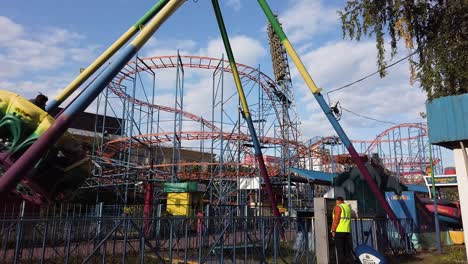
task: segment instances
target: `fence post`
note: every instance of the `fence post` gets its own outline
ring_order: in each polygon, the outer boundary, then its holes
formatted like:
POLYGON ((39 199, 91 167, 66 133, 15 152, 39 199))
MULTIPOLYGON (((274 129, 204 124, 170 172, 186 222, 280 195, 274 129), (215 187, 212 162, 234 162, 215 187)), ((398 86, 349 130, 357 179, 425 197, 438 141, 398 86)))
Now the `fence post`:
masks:
MULTIPOLYGON (((198 234, 199 247, 198 248, 198 263, 201 263, 202 261, 202 250, 204 242, 203 236, 205 235, 201 233, 204 233, 204 227, 202 223, 200 230, 196 230, 199 231, 198 234)), ((204 215, 202 218, 203 219, 204 215)))
POLYGON ((233 252, 232 263, 236 263, 236 257, 237 239, 236 228, 237 222, 236 217, 232 217, 234 218, 231 218, 232 223, 233 237, 233 252))
POLYGON ((265 235, 266 237, 265 230, 265 220, 262 216, 261 219, 261 229, 262 245, 262 251, 263 259, 267 258, 266 257, 265 242, 265 235))
POLYGON ((187 258, 189 244, 188 241, 188 232, 189 226, 191 222, 191 220, 190 218, 186 218, 184 222, 185 222, 184 239, 185 239, 184 246, 185 244, 184 255, 184 263, 187 263, 188 257, 187 258))
MULTIPOLYGON (((220 238, 220 262, 223 263, 224 263, 224 241, 225 237, 224 234, 224 230, 221 234, 219 240, 220 238)), ((226 225, 226 218, 222 218, 222 222, 226 225)))
MULTIPOLYGON (((304 248, 305 252, 304 252, 306 259, 306 263, 308 264, 309 262, 309 232, 310 232, 308 224, 307 218, 304 218, 304 238, 305 243, 304 248)), ((302 249, 302 247, 298 247, 301 249, 302 249)), ((298 219, 297 217, 296 219, 298 219)))
POLYGON ((205 212, 206 220, 206 231, 208 235, 208 238, 211 232, 210 231, 210 206, 208 203, 206 206, 206 214, 205 212))
POLYGON ((70 251, 71 239, 72 227, 72 223, 73 219, 69 219, 68 223, 67 234, 66 250, 65 263, 67 264, 69 259, 70 251))
POLYGON ((21 251, 21 244, 23 243, 19 242, 22 240, 22 228, 24 215, 25 207, 25 201, 23 200, 21 204, 19 219, 17 226, 17 232, 15 248, 14 257, 14 264, 18 263, 20 251, 21 251))
MULTIPOLYGON (((128 237, 128 230, 129 224, 128 217, 126 212, 124 212, 124 238, 122 248, 123 248, 122 255, 122 263, 126 263, 126 253, 128 237)), ((125 208, 124 209, 125 211, 125 208)))
POLYGON ((170 230, 169 231, 169 263, 172 263, 172 255, 173 239, 173 219, 168 219, 169 223, 170 230))
MULTIPOLYGON (((95 244, 92 246, 96 247, 96 244, 100 242, 101 234, 102 216, 102 212, 103 202, 101 202, 97 204, 95 209, 96 211, 96 224, 97 222, 96 231, 96 238, 93 244, 95 244)), ((105 255, 105 251, 104 254, 102 255, 105 255)), ((102 252, 102 249, 101 250, 102 252)))
POLYGON ((273 236, 274 244, 273 248, 274 254, 274 263, 277 264, 278 262, 278 234, 277 236, 278 228, 279 226, 275 223, 277 223, 276 220, 275 220, 272 226, 273 226, 274 238, 273 236))
MULTIPOLYGON (((372 239, 372 245, 375 249, 379 250, 381 249, 378 249, 378 244, 377 239, 378 241, 377 230, 377 226, 376 222, 379 220, 374 220, 373 223, 373 227, 371 239, 372 239)), ((382 252, 384 251, 379 251, 382 252)), ((386 220, 385 222, 387 222, 386 220)))
POLYGON ((157 213, 156 218, 157 216, 156 229, 156 237, 159 237, 160 233, 161 221, 162 208, 162 204, 158 204, 157 209, 157 213))
POLYGON ((45 258, 46 244, 47 236, 49 227, 49 223, 46 219, 45 222, 45 230, 43 236, 42 246, 41 253, 41 259, 40 263, 43 264, 45 263, 45 258))
POLYGON ((243 227, 244 245, 244 263, 247 263, 247 258, 248 252, 247 245, 248 233, 247 235, 248 225, 248 221, 247 216, 248 215, 244 214, 243 219, 243 227))
POLYGON ((101 226, 102 213, 103 207, 103 202, 99 202, 101 203, 98 203, 96 208, 97 222, 96 234, 98 241, 100 240, 101 226))
MULTIPOLYGON (((147 230, 147 228, 144 223, 141 227, 140 234, 140 263, 143 264, 145 263, 144 259, 145 255, 145 234, 147 230)), ((146 221, 148 220, 146 219, 145 219, 146 221)))

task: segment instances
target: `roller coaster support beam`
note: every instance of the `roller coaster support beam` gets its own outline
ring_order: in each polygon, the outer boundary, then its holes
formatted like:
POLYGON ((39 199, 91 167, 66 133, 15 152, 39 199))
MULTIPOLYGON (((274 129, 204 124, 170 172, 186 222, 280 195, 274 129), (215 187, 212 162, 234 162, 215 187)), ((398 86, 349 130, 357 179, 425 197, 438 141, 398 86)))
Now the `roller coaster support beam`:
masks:
POLYGON ((77 89, 91 76, 107 61, 119 50, 143 27, 170 1, 168 0, 161 0, 157 3, 143 16, 133 25, 117 40, 105 51, 90 65, 86 68, 66 87, 51 101, 48 104, 45 111, 50 112, 56 110, 63 101, 65 100, 77 89))
POLYGON ((259 141, 256 133, 251 115, 249 109, 244 91, 231 47, 228 36, 227 31, 223 19, 219 4, 217 0, 212 0, 212 3, 216 17, 219 28, 223 41, 230 65, 232 73, 234 79, 241 103, 242 110, 242 114, 248 126, 254 148, 256 158, 258 162, 259 168, 265 184, 274 216, 280 217, 279 211, 276 205, 276 200, 272 188, 261 150, 259 141))
POLYGON ((298 70, 307 85, 313 94, 326 116, 352 157, 378 201, 389 217, 399 229, 400 235, 404 237, 404 230, 390 206, 372 178, 364 163, 360 158, 357 152, 349 139, 336 118, 335 117, 320 92, 321 91, 316 85, 290 42, 281 27, 266 1, 267 0, 257 0, 258 2, 272 26, 298 70))
POLYGON ((148 235, 150 228, 150 222, 151 210, 153 203, 153 183, 148 181, 145 185, 145 195, 144 214, 144 235, 148 235))
POLYGON ((66 131, 77 114, 85 110, 99 94, 129 61, 136 54, 155 32, 172 14, 176 10, 186 1, 184 0, 170 0, 130 44, 125 48, 122 51, 112 64, 97 78, 95 82, 78 97, 61 115, 57 117, 56 121, 0 178, 0 194, 12 189, 25 177, 33 170, 35 164, 46 152, 50 146, 54 145, 57 141, 66 131))

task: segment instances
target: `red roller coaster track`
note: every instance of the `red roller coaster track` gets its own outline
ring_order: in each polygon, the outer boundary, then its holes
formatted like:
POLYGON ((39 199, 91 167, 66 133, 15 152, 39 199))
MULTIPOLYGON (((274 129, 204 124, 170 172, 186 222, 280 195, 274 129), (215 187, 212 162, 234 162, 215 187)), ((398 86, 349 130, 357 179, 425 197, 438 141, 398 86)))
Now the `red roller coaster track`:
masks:
MULTIPOLYGON (((138 64, 134 61, 127 64, 116 77, 113 82, 119 86, 126 80, 131 79, 131 76, 138 72, 142 72, 150 70, 155 70, 171 68, 177 68, 178 55, 169 55, 167 56, 158 56, 140 59, 138 64), (141 67, 142 63, 145 67, 141 67)), ((242 64, 236 63, 241 78, 246 78, 259 84, 270 100, 278 118, 280 118, 280 112, 281 106, 278 105, 278 98, 274 95, 274 90, 276 86, 274 81, 267 75, 255 68, 242 64)), ((221 64, 222 60, 217 58, 198 56, 180 56, 184 68, 205 69, 209 69, 214 70, 219 69, 220 65, 224 65, 223 72, 232 73, 229 61, 224 60, 224 64, 221 64)))
POLYGON ((379 142, 391 142, 394 140, 385 140, 384 137, 386 136, 392 131, 402 128, 414 128, 419 129, 423 132, 420 134, 412 137, 402 138, 398 140, 402 141, 406 141, 418 138, 418 137, 422 137, 427 135, 427 127, 424 125, 416 123, 404 123, 389 128, 385 130, 376 137, 371 143, 368 148, 366 152, 371 153, 375 148, 379 142))
MULTIPOLYGON (((202 117, 189 112, 180 110, 165 106, 147 103, 132 97, 124 92, 122 88, 122 83, 126 80, 130 80, 132 75, 136 73, 177 67, 177 55, 172 56, 158 56, 140 59, 136 62, 132 61, 117 75, 113 82, 109 85, 109 89, 117 96, 135 104, 171 113, 178 113, 191 120, 200 123, 211 131, 207 132, 203 131, 186 131, 180 132, 180 140, 212 140, 221 139, 231 141, 251 142, 250 136, 245 134, 227 133, 221 133, 219 128, 211 122, 202 117)), ((141 144, 158 144, 172 141, 173 133, 166 133, 144 134, 135 136, 131 138, 126 137, 107 142, 104 146, 104 153, 101 153, 105 159, 110 160, 117 153, 125 148, 137 146, 141 144)), ((298 156, 303 157, 310 155, 315 158, 321 158, 323 162, 330 162, 330 157, 319 148, 328 141, 337 138, 332 136, 323 138, 309 146, 297 141, 290 141, 279 138, 267 137, 260 137, 261 144, 272 145, 284 145, 294 146, 297 150, 298 156)), ((241 78, 246 78, 259 84, 270 100, 272 104, 277 117, 280 118, 280 107, 278 99, 275 95, 275 85, 273 80, 265 74, 254 68, 243 64, 238 63, 237 65, 241 78)), ((394 140, 385 138, 393 130, 404 128, 415 128, 423 132, 406 138, 399 138, 400 141, 407 141, 426 136, 427 134, 427 129, 424 125, 413 123, 405 123, 387 129, 381 133, 373 140, 353 140, 354 143, 362 143, 369 144, 366 151, 367 154, 371 153, 379 143, 388 142, 393 142, 394 140)), ((230 73, 231 69, 228 61, 222 64, 222 60, 215 58, 199 56, 180 56, 184 68, 205 69, 218 70, 223 65, 222 71, 230 73)), ((188 166, 207 165, 200 163, 192 163, 180 163, 179 166, 188 166)), ((401 166, 408 166, 414 162, 413 160, 409 161, 399 160, 401 166)), ((155 168, 171 167, 174 164, 157 164, 155 168)), ((335 159, 342 158, 344 154, 336 155, 335 159)), ((248 152, 248 148, 243 148, 242 151, 248 152)), ((426 161, 419 161, 423 163, 426 161)))

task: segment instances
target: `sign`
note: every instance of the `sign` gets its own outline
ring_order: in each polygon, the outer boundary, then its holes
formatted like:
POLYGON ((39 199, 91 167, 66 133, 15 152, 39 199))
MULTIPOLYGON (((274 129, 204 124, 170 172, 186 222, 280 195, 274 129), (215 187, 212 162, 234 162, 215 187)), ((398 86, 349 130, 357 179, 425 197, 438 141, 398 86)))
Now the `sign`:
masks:
POLYGON ((398 195, 393 192, 390 192, 386 193, 386 196, 389 201, 407 201, 414 200, 414 194, 410 192, 402 192, 401 195, 398 195))
POLYGON ((260 182, 260 177, 246 178, 243 177, 238 180, 240 180, 239 185, 239 189, 244 190, 253 190, 260 189, 261 181, 260 182))
POLYGON ((365 264, 386 264, 388 263, 384 256, 382 254, 371 247, 366 245, 359 245, 356 249, 355 251, 360 263, 365 264))
POLYGON ((394 192, 386 192, 385 195, 387 201, 390 206, 395 214, 397 218, 409 219, 413 219, 413 228, 417 228, 419 224, 419 219, 417 214, 417 210, 415 198, 415 195, 413 191, 404 191, 399 195, 394 192))
MULTIPOLYGON (((438 176, 434 176, 435 184, 436 187, 445 186, 457 186, 457 176, 455 175, 436 175, 438 176)), ((425 181, 427 186, 430 187, 432 186, 432 177, 430 176, 424 176, 425 181)))

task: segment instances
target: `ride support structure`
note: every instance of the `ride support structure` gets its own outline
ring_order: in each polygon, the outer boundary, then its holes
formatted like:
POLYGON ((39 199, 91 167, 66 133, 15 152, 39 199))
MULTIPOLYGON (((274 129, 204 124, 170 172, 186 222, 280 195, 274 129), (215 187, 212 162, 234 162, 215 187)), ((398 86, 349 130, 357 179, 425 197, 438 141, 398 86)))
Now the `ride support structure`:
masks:
POLYGON ((48 149, 52 145, 64 134, 76 116, 76 114, 85 110, 114 77, 142 47, 156 31, 185 1, 181 0, 172 0, 159 11, 157 15, 153 18, 141 32, 122 52, 116 59, 113 64, 108 67, 105 72, 68 107, 62 114, 58 116, 54 124, 9 168, 0 179, 0 193, 12 190, 22 178, 32 172, 34 165, 48 149))
MULTIPOLYGON (((161 0, 91 65, 81 74, 50 104, 48 109, 54 109, 101 66, 134 35, 145 24, 139 35, 122 51, 111 65, 60 114, 53 125, 17 160, 8 169, 0 179, 0 193, 12 190, 20 180, 34 171, 34 165, 69 127, 77 113, 84 111, 101 92, 107 87, 112 90, 112 81, 143 46, 155 32, 185 1, 179 0, 161 0)), ((321 94, 319 89, 314 82, 298 55, 289 41, 276 18, 265 0, 258 0, 274 31, 298 69, 301 75, 325 114, 366 180, 375 196, 390 218, 400 228, 400 232, 403 236, 403 231, 397 220, 395 215, 371 177, 359 155, 321 94)), ((231 48, 219 5, 216 0, 212 0, 213 6, 230 65, 230 70, 233 76, 239 97, 242 116, 246 122, 252 141, 256 159, 267 190, 271 206, 275 216, 280 216, 276 203, 270 180, 263 156, 259 140, 245 95, 239 71, 231 48)), ((189 116, 202 122, 207 121, 202 118, 187 114, 182 107, 183 100, 172 109, 175 115, 174 140, 180 140, 182 127, 181 122, 183 116, 189 116)), ((131 145, 135 137, 131 132, 128 139, 131 145)), ((178 163, 174 157, 172 165, 176 170, 178 163)), ((180 85, 181 99, 183 95, 183 82, 180 85)), ((177 178, 177 171, 173 170, 173 179, 177 178)), ((181 62, 176 68, 183 70, 183 66, 181 62)), ((139 70, 135 62, 134 74, 139 70)))
POLYGON ((276 205, 276 200, 272 188, 270 179, 268 175, 260 145, 255 129, 251 116, 242 84, 240 79, 235 60, 229 40, 226 28, 223 19, 219 5, 218 0, 212 0, 213 7, 216 17, 221 35, 231 68, 233 77, 235 82, 241 104, 242 115, 246 122, 251 136, 257 162, 268 193, 269 199, 273 213, 276 217, 280 217, 280 213, 276 205))
POLYGON ((276 33, 277 34, 305 82, 313 94, 326 116, 352 157, 367 183, 368 183, 372 191, 382 207, 395 225, 398 226, 402 239, 404 236, 404 229, 398 221, 395 214, 386 200, 384 196, 380 193, 379 189, 365 166, 362 160, 336 118, 333 114, 330 108, 321 94, 321 90, 317 87, 292 45, 285 34, 276 18, 265 0, 257 0, 276 33))

